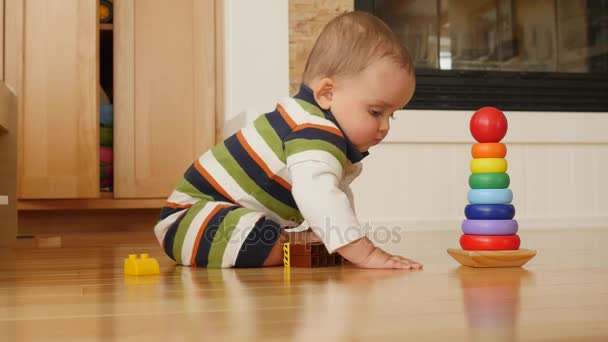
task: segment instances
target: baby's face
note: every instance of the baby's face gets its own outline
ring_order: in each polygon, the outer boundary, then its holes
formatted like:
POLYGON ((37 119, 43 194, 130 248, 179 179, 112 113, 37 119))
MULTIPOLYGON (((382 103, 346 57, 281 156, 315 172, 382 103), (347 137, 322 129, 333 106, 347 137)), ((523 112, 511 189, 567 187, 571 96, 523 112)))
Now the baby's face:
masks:
POLYGON ((413 75, 397 65, 388 58, 383 58, 367 67, 364 71, 357 75, 337 80, 333 89, 330 108, 345 133, 359 151, 365 152, 372 146, 379 144, 386 136, 390 128, 390 119, 394 112, 404 107, 410 100, 413 95, 415 87, 415 81, 413 75))

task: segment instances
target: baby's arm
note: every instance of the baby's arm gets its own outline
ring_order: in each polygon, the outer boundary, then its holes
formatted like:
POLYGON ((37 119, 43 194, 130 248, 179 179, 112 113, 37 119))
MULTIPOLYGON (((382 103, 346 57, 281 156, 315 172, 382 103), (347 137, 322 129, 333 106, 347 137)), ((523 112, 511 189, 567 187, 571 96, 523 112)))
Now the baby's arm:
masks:
POLYGON ((292 164, 289 168, 292 179, 292 193, 300 211, 312 228, 319 236, 330 253, 336 251, 348 260, 359 267, 371 268, 421 269, 421 265, 408 259, 396 255, 392 255, 375 246, 365 235, 356 217, 347 195, 339 188, 338 165, 332 165, 332 160, 328 158, 327 162, 310 160, 292 164))

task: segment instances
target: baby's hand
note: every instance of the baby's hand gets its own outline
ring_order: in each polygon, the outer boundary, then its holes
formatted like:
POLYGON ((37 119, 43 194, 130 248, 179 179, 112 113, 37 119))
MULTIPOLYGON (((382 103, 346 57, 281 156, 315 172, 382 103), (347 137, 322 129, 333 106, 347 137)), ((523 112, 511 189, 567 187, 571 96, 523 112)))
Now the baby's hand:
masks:
POLYGON ((376 246, 372 253, 362 262, 354 265, 363 268, 371 268, 394 269, 405 269, 418 270, 422 269, 422 264, 398 255, 393 255, 388 253, 377 247, 376 246))
POLYGON ((396 255, 390 254, 375 246, 368 238, 364 237, 338 249, 338 252, 345 258, 358 267, 365 268, 401 269, 410 269, 417 270, 422 269, 422 264, 416 262, 412 260, 396 255))

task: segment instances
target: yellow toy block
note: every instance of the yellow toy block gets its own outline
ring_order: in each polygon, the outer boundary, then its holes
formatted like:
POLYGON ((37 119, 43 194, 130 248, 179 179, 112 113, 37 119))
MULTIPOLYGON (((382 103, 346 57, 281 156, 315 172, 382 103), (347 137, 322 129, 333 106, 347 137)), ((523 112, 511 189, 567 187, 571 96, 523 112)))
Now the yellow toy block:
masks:
POLYGON ((284 267, 290 267, 290 247, 289 243, 284 243, 283 246, 283 257, 284 267))
POLYGON ((149 254, 141 254, 139 259, 136 254, 130 254, 128 259, 125 259, 124 264, 124 269, 125 275, 149 275, 160 274, 159 265, 157 260, 153 258, 149 258, 149 254))

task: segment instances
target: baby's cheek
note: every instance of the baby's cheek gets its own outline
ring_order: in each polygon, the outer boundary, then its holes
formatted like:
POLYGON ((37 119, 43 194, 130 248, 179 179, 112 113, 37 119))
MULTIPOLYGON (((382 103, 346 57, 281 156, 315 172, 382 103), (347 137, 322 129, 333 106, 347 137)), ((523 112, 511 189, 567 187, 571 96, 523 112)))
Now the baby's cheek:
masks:
POLYGON ((379 122, 376 118, 372 118, 372 120, 368 120, 363 128, 366 132, 367 135, 370 135, 374 137, 376 136, 379 129, 379 122))
POLYGON ((366 143, 370 140, 372 140, 376 138, 377 132, 377 128, 375 123, 373 122, 368 122, 364 125, 362 125, 358 127, 358 138, 361 142, 366 143))

